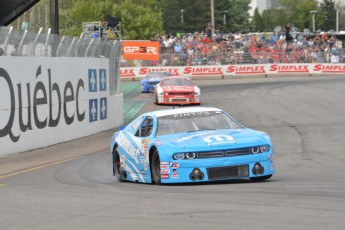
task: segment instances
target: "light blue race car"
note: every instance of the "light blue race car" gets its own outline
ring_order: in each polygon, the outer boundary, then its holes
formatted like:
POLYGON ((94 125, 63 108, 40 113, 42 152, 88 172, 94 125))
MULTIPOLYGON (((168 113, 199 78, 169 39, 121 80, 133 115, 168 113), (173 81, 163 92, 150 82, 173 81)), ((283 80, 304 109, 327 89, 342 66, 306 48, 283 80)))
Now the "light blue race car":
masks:
POLYGON ((244 127, 228 114, 220 109, 209 107, 186 107, 182 108, 155 111, 142 114, 123 129, 114 133, 110 142, 113 170, 113 174, 120 182, 127 181, 162 184, 167 183, 182 183, 227 180, 248 178, 253 181, 262 181, 268 179, 275 173, 274 154, 271 139, 266 133, 244 127))
POLYGON ((150 72, 142 79, 140 83, 141 87, 141 91, 142 93, 146 93, 153 92, 156 85, 161 82, 161 80, 165 77, 173 76, 168 72, 163 71, 163 72, 158 71, 156 72, 150 72))

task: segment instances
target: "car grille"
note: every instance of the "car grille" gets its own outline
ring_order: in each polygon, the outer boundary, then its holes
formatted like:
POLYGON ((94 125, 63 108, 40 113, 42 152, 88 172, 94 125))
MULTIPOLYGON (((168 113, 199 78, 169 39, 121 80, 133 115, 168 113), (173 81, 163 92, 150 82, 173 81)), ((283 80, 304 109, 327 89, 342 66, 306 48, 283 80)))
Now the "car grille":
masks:
POLYGON ((182 96, 187 95, 192 95, 195 93, 193 92, 169 92, 168 95, 174 96, 178 95, 176 96, 180 95, 184 95, 182 96))
POLYGON ((230 166, 222 167, 206 168, 209 180, 213 180, 226 179, 234 178, 245 177, 249 175, 249 165, 239 165, 237 166, 230 166))
POLYGON ((183 98, 174 98, 170 100, 173 102, 186 102, 187 100, 183 98))
POLYGON ((219 151, 201 152, 197 152, 197 157, 195 157, 199 159, 204 158, 212 158, 221 157, 234 156, 251 154, 251 149, 249 148, 241 148, 243 149, 238 149, 219 151))

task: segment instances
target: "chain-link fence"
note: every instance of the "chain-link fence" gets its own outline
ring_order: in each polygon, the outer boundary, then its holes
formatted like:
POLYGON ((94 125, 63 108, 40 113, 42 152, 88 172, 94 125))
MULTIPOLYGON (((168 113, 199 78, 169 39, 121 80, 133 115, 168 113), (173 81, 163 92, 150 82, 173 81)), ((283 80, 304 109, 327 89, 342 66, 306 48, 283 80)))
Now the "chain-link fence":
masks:
POLYGON ((121 41, 107 39, 93 38, 88 34, 83 34, 79 37, 61 36, 51 33, 49 28, 46 34, 44 33, 42 27, 37 33, 33 33, 26 30, 21 30, 13 29, 13 27, 0 27, 0 56, 15 56, 38 57, 75 57, 98 58, 109 58, 110 67, 109 68, 110 90, 111 94, 119 94, 119 86, 120 80, 119 73, 121 49, 121 41))

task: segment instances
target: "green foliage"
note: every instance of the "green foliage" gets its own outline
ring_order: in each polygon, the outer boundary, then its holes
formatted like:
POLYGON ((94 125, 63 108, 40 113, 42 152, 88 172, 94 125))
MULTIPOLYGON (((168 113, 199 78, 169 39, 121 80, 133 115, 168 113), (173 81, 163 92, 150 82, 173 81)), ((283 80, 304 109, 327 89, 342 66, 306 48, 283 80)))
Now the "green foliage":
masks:
POLYGON ((159 6, 162 10, 163 14, 162 20, 163 22, 164 28, 167 33, 186 32, 204 31, 208 22, 210 21, 210 1, 200 0, 189 1, 177 0, 172 1, 170 0, 159 0, 159 6))
POLYGON ((324 20, 323 29, 326 31, 328 31, 332 29, 335 31, 336 29, 336 15, 335 4, 333 0, 324 0, 323 4, 322 2, 321 4, 321 8, 324 13, 325 17, 324 20))
MULTIPOLYGON (((168 33, 185 32, 205 31, 208 22, 211 22, 211 4, 210 0, 195 0, 191 1, 181 0, 159 0, 159 6, 161 7, 163 14, 163 22, 164 28, 168 33), (181 19, 181 11, 183 8, 183 23, 181 19)), ((215 30, 223 32, 234 32, 242 30, 249 30, 249 15, 248 13, 250 0, 214 0, 215 30), (224 20, 223 15, 226 14, 226 24, 224 27, 224 20)))
POLYGON ((230 18, 231 12, 230 13, 231 6, 230 1, 226 0, 216 0, 215 3, 215 21, 216 29, 220 31, 227 32, 231 30, 231 21, 232 19, 230 18), (225 26, 224 23, 224 14, 225 16, 225 26))
MULTIPOLYGON (((195 32, 205 31, 207 23, 211 21, 211 0, 193 0, 188 1, 184 0, 59 0, 60 34, 78 36, 82 33, 82 22, 98 21, 101 15, 108 15, 121 17, 122 21, 121 25, 123 37, 129 39, 144 40, 153 38, 156 33, 160 33, 195 32)), ((315 20, 316 30, 320 29, 326 31, 331 29, 335 30, 335 0, 325 0, 320 4, 318 0, 279 0, 281 6, 277 8, 266 9, 260 14, 256 8, 251 21, 248 13, 250 0, 214 0, 215 30, 222 32, 235 32, 247 30, 258 31, 273 31, 276 26, 285 27, 286 23, 295 24, 301 32, 305 27, 312 31, 312 17, 310 10, 316 10, 315 20), (224 14, 226 15, 224 24, 224 14)), ((49 7, 50 0, 41 0, 39 4, 44 5, 49 7)), ((345 15, 340 10, 340 22, 344 21, 345 15)), ((339 23, 340 30, 345 30, 345 23, 339 23)))
POLYGON ((252 20, 251 25, 253 31, 263 31, 265 28, 264 21, 263 23, 263 18, 260 14, 258 8, 255 8, 252 20))
POLYGON ((249 3, 250 5, 251 0, 229 0, 230 4, 230 8, 228 9, 229 13, 230 22, 229 23, 229 28, 231 32, 244 31, 250 30, 249 29, 250 25, 249 20, 250 17, 248 12, 250 8, 249 3))
POLYGON ((286 10, 288 22, 293 23, 299 28, 302 30, 305 28, 312 30, 312 16, 309 11, 315 11, 316 9, 317 13, 315 17, 316 25, 316 30, 321 28, 322 26, 324 17, 318 2, 317 0, 280 0, 280 2, 284 9, 286 10))
POLYGON ((274 31, 274 28, 278 26, 285 27, 286 24, 291 22, 288 19, 287 13, 285 9, 279 8, 277 9, 270 9, 264 10, 262 14, 263 14, 264 31, 274 31))
POLYGON ((156 0, 140 0, 142 1, 130 0, 117 1, 111 0, 75 0, 73 1, 60 1, 64 3, 60 8, 60 34, 77 36, 81 34, 82 30, 82 22, 98 21, 102 15, 106 16, 107 15, 121 17, 122 36, 128 39, 136 40, 153 38, 156 33, 163 33, 163 25, 161 20, 162 16, 160 9, 156 5, 156 0))
POLYGON ((287 23, 294 24, 301 32, 304 29, 309 29, 311 32, 313 28, 313 17, 310 11, 316 11, 315 18, 315 29, 319 30, 327 31, 335 27, 335 17, 334 0, 324 0, 324 3, 320 3, 316 0, 279 0, 280 6, 279 8, 273 8, 264 10, 260 16, 259 11, 255 11, 252 20, 252 26, 254 30, 261 30, 262 27, 264 31, 273 31, 276 26, 280 26, 283 28, 287 23))

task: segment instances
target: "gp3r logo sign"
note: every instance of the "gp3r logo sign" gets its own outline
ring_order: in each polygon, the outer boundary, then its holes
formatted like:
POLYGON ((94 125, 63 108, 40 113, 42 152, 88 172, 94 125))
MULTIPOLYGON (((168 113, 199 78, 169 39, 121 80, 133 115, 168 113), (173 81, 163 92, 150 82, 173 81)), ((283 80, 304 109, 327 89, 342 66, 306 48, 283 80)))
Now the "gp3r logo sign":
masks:
POLYGON ((123 59, 128 60, 159 60, 160 52, 159 42, 141 41, 123 41, 123 59))
POLYGON ((125 46, 124 48, 124 52, 127 53, 137 53, 148 54, 152 54, 157 55, 158 53, 157 48, 155 47, 136 46, 125 46))
MULTIPOLYGON (((88 83, 89 87, 88 88, 90 93, 105 92, 107 91, 107 74, 106 69, 89 69, 88 72, 88 83)), ((95 98, 89 99, 89 123, 94 122, 98 120, 102 120, 107 119, 107 99, 106 97, 103 97, 99 98, 95 98)))

